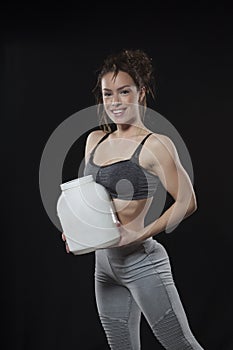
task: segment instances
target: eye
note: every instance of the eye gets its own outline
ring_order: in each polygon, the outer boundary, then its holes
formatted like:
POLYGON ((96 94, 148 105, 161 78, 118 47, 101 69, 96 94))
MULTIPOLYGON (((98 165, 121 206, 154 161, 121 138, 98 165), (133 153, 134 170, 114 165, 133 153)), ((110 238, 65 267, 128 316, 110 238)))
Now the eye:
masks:
POLYGON ((104 97, 108 97, 112 95, 111 94, 110 92, 104 92, 103 95, 104 97))
POLYGON ((130 91, 125 89, 121 91, 121 94, 126 95, 129 93, 129 92, 130 91))

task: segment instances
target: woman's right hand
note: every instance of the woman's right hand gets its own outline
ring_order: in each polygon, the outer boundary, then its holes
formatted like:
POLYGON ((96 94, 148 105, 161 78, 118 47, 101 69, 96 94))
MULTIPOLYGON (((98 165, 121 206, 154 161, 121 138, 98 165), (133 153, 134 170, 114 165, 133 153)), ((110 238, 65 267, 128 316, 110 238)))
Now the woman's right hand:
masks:
POLYGON ((70 251, 68 245, 66 241, 66 238, 64 233, 62 233, 62 239, 65 243, 66 252, 69 253, 70 251))

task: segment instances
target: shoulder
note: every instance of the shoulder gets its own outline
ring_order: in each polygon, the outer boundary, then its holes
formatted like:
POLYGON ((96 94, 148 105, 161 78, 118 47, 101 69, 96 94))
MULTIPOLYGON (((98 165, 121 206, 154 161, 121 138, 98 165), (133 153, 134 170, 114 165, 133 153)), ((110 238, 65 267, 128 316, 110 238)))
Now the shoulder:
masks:
POLYGON ((153 133, 148 139, 148 146, 149 150, 158 155, 164 156, 165 154, 169 154, 174 157, 177 155, 177 151, 174 143, 171 138, 163 134, 155 133, 153 133))
POLYGON ((91 132, 90 132, 87 137, 86 142, 86 147, 87 151, 89 151, 93 148, 94 148, 97 143, 98 143, 100 139, 106 135, 106 132, 105 132, 101 130, 95 130, 91 132))

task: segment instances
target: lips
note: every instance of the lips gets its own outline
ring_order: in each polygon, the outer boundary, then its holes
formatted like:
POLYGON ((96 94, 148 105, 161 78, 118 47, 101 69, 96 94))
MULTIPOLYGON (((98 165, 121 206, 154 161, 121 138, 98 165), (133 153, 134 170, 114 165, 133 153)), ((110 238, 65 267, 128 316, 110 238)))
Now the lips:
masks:
POLYGON ((110 111, 115 115, 113 116, 118 116, 118 117, 123 115, 124 111, 125 113, 126 108, 121 108, 117 109, 114 109, 110 111))

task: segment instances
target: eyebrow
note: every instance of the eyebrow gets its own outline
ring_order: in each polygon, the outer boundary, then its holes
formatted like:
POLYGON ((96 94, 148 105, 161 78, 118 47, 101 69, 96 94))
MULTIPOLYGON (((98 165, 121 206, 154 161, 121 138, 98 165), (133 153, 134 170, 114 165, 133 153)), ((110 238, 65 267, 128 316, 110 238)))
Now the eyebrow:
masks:
MULTIPOLYGON (((118 88, 117 87, 117 91, 118 91, 126 87, 130 87, 130 85, 125 85, 123 86, 122 86, 118 88)), ((112 90, 107 88, 103 88, 103 90, 112 91, 112 90)))

